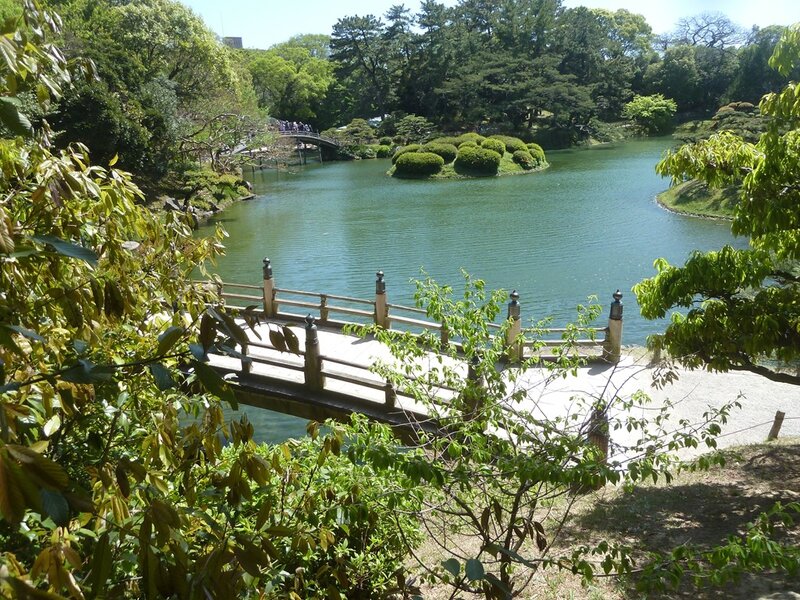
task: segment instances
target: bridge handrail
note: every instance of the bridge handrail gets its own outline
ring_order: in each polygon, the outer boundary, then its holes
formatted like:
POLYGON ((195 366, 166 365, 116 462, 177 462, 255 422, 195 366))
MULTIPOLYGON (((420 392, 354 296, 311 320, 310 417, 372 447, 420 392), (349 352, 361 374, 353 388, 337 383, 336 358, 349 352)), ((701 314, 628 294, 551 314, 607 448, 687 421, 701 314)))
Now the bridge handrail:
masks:
POLYGON ((290 131, 278 131, 279 135, 285 137, 305 137, 320 140, 336 146, 341 145, 338 141, 332 138, 326 137, 314 132, 290 131))

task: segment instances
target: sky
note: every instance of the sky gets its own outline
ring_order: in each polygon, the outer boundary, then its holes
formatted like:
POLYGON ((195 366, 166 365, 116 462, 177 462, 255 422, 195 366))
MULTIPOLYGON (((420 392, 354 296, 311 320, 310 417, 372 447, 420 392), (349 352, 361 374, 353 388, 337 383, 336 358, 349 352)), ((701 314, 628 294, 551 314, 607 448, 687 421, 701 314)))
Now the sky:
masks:
MULTIPOLYGON (((209 28, 221 36, 243 37, 243 46, 253 48, 267 48, 300 33, 329 33, 338 19, 346 16, 371 14, 382 17, 392 5, 403 4, 414 13, 419 9, 419 0, 259 0, 180 0, 203 18, 209 28)), ((721 11, 736 23, 748 29, 754 24, 762 27, 774 24, 788 25, 800 21, 800 0, 563 0, 566 7, 583 5, 591 8, 624 9, 644 15, 656 34, 670 31, 679 18, 704 12, 721 11)), ((445 5, 454 6, 458 0, 440 0, 445 5)))

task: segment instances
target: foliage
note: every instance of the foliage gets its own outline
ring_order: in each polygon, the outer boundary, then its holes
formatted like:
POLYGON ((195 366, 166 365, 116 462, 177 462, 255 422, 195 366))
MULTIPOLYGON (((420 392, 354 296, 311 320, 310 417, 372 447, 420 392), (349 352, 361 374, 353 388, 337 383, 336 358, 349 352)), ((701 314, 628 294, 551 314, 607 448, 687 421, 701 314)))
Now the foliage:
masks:
MULTIPOLYGON (((354 598, 392 587, 406 548, 418 538, 413 515, 419 497, 404 484, 402 496, 391 496, 370 465, 355 465, 338 454, 345 439, 339 430, 300 445, 257 450, 252 441, 253 429, 246 419, 227 420, 222 403, 237 407, 231 385, 206 364, 208 352, 239 356, 233 348, 247 343, 246 333, 220 305, 214 288, 192 283, 193 275, 207 276, 206 264, 221 252, 222 231, 210 238, 196 238, 181 214, 153 214, 138 204, 141 194, 126 172, 90 165, 87 149, 77 143, 54 152, 47 123, 32 130, 26 113, 2 111, 3 125, 20 133, 0 138, 0 381, 0 596, 18 598, 140 597, 223 598, 277 595, 280 589, 303 589, 308 596, 329 597, 340 588, 354 598), (303 564, 318 570, 306 575, 303 564)), ((25 4, 26 30, 3 38, 0 85, 4 104, 26 85, 39 90, 42 104, 68 84, 66 64, 49 37, 57 32, 57 20, 31 2, 25 4)), ((361 428, 367 443, 377 448, 391 436, 387 428, 361 428)), ((298 352, 297 337, 287 328, 272 331, 291 352, 298 352)))
MULTIPOLYGON (((648 318, 662 317, 674 306, 689 308, 688 314, 675 314, 663 335, 653 339, 652 344, 665 347, 688 366, 720 370, 749 370, 779 381, 800 384, 800 377, 781 370, 780 366, 800 358, 800 314, 796 300, 800 291, 800 280, 796 267, 800 254, 800 220, 796 165, 800 157, 798 129, 800 114, 796 100, 796 84, 792 83, 779 93, 765 95, 760 104, 761 113, 770 118, 766 131, 754 146, 731 133, 723 132, 668 154, 657 167, 658 171, 675 179, 698 179, 715 188, 741 183, 741 193, 732 224, 733 234, 749 236, 750 248, 737 249, 727 246, 718 251, 693 254, 683 267, 670 266, 663 258, 656 261, 657 276, 638 283, 634 288, 644 316, 648 318)), ((785 74, 791 69, 800 56, 800 30, 795 27, 787 30, 776 48, 771 64, 785 74)))
POLYGON ((422 151, 417 152, 406 152, 399 156, 395 161, 395 174, 400 175, 420 175, 425 176, 432 175, 440 171, 446 161, 438 154, 432 152, 422 151))
POLYGON ((472 141, 468 140, 468 141, 461 142, 458 147, 460 149, 463 147, 477 148, 481 146, 480 145, 474 141, 472 141))
POLYGON ((544 151, 540 145, 535 143, 528 143, 527 146, 529 154, 540 164, 546 162, 546 159, 544 151))
POLYGON ((528 171, 538 166, 539 162, 527 151, 519 150, 513 153, 513 158, 514 162, 518 164, 528 171))
POLYGON ((506 150, 506 146, 501 140, 492 138, 487 138, 482 141, 480 145, 483 148, 496 152, 502 156, 506 150))
POLYGON ((511 136, 501 135, 492 135, 490 139, 495 139, 500 141, 504 143, 506 151, 512 154, 517 151, 527 151, 527 145, 521 140, 517 138, 511 136))
POLYGON ((399 157, 406 153, 417 152, 423 147, 419 144, 409 144, 411 145, 401 147, 397 149, 392 157, 393 165, 399 157))
POLYGON ((407 115, 399 120, 396 124, 396 135, 402 144, 407 145, 413 143, 422 143, 428 139, 433 129, 433 125, 424 117, 413 115, 407 115))
POLYGON ((671 126, 677 107, 676 102, 659 94, 648 96, 637 95, 623 107, 623 116, 631 121, 641 130, 650 134, 660 134, 666 132, 671 126))
POLYGON ((393 147, 390 145, 378 145, 375 151, 377 158, 391 158, 393 154, 392 151, 393 147))
POLYGON ((373 143, 376 139, 374 128, 364 119, 355 118, 343 128, 333 129, 329 129, 321 133, 324 137, 328 137, 334 139, 347 148, 349 147, 364 146, 373 143))
POLYGON ((472 142, 480 145, 485 138, 485 137, 477 133, 473 132, 467 132, 457 137, 453 145, 459 146, 464 143, 468 142, 472 142))
POLYGON ((421 147, 421 152, 432 152, 442 157, 445 163, 450 163, 454 161, 458 153, 458 149, 452 144, 436 142, 429 142, 421 147))
POLYGON ((473 148, 468 146, 463 146, 459 148, 458 155, 454 163, 457 171, 485 175, 492 175, 496 174, 501 160, 501 155, 494 151, 478 147, 473 148))
MULTIPOLYGON (((374 371, 394 384, 399 394, 410 396, 441 428, 436 436, 420 431, 416 447, 424 452, 423 456, 403 448, 375 448, 358 440, 348 449, 353 458, 389 466, 406 474, 424 504, 421 515, 428 530, 438 532, 430 541, 438 551, 415 556, 424 570, 426 580, 452 586, 454 596, 470 592, 491 599, 521 596, 534 574, 543 569, 565 569, 581 575, 586 583, 599 573, 631 574, 635 567, 632 548, 604 541, 561 556, 556 549, 558 535, 574 504, 573 492, 612 483, 635 485, 637 481, 669 479, 675 464, 669 452, 703 443, 714 448, 714 436, 735 402, 708 413, 702 424, 685 424, 674 431, 668 421, 670 405, 653 410, 651 419, 638 418, 649 399, 641 391, 626 400, 605 392, 594 398, 575 398, 556 415, 528 395, 530 371, 542 369, 547 380, 557 379, 579 366, 570 349, 580 336, 592 335, 587 327, 600 311, 598 306, 579 307, 576 324, 568 327, 555 362, 545 369, 538 358, 543 322, 524 329, 522 336, 535 350, 517 366, 508 366, 506 341, 512 321, 507 319, 496 332, 487 325, 498 318, 506 293, 487 290, 483 281, 465 275, 464 295, 454 296, 452 289, 428 279, 417 282, 417 306, 449 333, 444 345, 437 331, 416 336, 371 326, 360 329, 390 346, 392 359, 375 364, 374 371), (586 435, 624 430, 635 431, 636 444, 605 459, 586 435), (442 354, 428 354, 433 347, 442 354)), ((647 562, 651 582, 657 587, 664 573, 676 563, 660 555, 647 562)))

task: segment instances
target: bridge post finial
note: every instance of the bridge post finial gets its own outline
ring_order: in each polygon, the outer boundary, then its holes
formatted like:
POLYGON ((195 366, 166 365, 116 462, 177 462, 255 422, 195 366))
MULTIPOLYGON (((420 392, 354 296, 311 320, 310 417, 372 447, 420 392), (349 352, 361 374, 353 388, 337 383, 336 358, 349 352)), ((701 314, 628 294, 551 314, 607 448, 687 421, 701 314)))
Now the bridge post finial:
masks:
POLYGON ((275 283, 273 277, 273 272, 270 259, 266 257, 262 260, 263 282, 263 308, 265 316, 271 318, 276 316, 275 295, 275 283))
POLYGON ((304 381, 307 386, 313 390, 320 391, 324 389, 325 380, 322 371, 322 361, 319 344, 318 332, 313 315, 309 314, 304 319, 306 324, 305 329, 304 381))
POLYGON ((523 355, 523 346, 521 338, 521 306, 519 302, 520 295, 515 289, 510 294, 510 300, 508 304, 507 320, 512 320, 506 334, 506 346, 508 359, 514 362, 522 361, 523 355))
POLYGON ((386 290, 386 283, 384 279, 384 272, 380 270, 376 272, 375 293, 375 305, 374 322, 378 325, 386 329, 390 328, 390 320, 388 312, 388 304, 386 290))
POLYGON ((606 361, 615 364, 619 363, 621 356, 621 347, 623 324, 623 305, 621 301, 623 295, 618 288, 612 296, 614 300, 611 304, 610 308, 608 325, 606 329, 606 336, 603 347, 603 356, 606 361))

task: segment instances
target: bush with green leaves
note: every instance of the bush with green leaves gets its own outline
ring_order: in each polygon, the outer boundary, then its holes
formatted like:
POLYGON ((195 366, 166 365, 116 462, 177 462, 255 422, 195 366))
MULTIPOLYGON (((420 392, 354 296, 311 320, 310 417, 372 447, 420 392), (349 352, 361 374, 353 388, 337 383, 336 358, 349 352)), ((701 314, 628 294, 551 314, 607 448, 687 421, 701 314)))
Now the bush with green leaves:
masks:
POLYGON ((431 152, 409 152, 399 156, 395 162, 395 173, 399 175, 420 176, 427 176, 435 174, 439 172, 445 163, 444 159, 439 155, 431 152))
POLYGON ((392 164, 396 163, 397 159, 404 154, 412 152, 416 152, 420 150, 422 144, 412 144, 405 146, 403 146, 397 149, 392 157, 392 164))
POLYGON ((445 136, 441 137, 438 137, 430 141, 433 143, 446 144, 451 144, 457 147, 459 143, 459 138, 452 136, 445 136))
POLYGON ((530 153, 535 156, 539 154, 544 155, 544 151, 542 147, 538 144, 534 142, 526 143, 526 145, 530 153))
POLYGON ((623 107, 623 116, 632 121, 637 128, 644 132, 651 134, 657 134, 665 132, 671 128, 674 116, 677 110, 677 103, 672 99, 666 98, 660 93, 646 96, 637 95, 623 107))
POLYGON ((467 132, 457 137, 457 142, 455 145, 459 146, 465 142, 474 142, 479 145, 486 137, 474 132, 467 132))
POLYGON ((458 155, 454 164, 457 171, 469 174, 487 175, 496 175, 501 161, 501 155, 493 150, 477 147, 467 147, 463 146, 459 148, 458 155))
POLYGON ((514 162, 521 166, 526 170, 531 170, 535 168, 539 163, 530 153, 526 151, 519 150, 513 153, 513 158, 514 162))
POLYGON ((387 136, 383 136, 379 138, 379 143, 380 145, 391 146, 393 145, 393 140, 391 137, 387 136))
MULTIPOLYGON (((292 592, 303 598, 369 599, 383 597, 397 589, 398 576, 402 579, 407 555, 422 539, 418 514, 422 505, 421 490, 402 472, 385 462, 377 469, 371 462, 348 458, 347 448, 366 445, 378 452, 382 448, 394 453, 397 442, 389 426, 368 423, 365 417, 354 417, 354 426, 327 423, 327 433, 321 433, 319 424, 312 422, 307 427, 308 437, 276 445, 256 445, 251 442, 226 449, 220 462, 208 470, 200 485, 212 486, 212 481, 224 481, 229 490, 230 520, 235 524, 231 536, 246 542, 240 558, 252 579, 252 593, 266 586, 284 597, 292 592)), ((214 498, 197 498, 196 510, 213 509, 214 498)))
POLYGON ((492 138, 487 138, 481 142, 480 146, 486 149, 491 150, 496 152, 502 156, 506 152, 506 147, 504 143, 500 140, 492 138))
POLYGON ((501 140, 505 145, 506 151, 513 154, 515 152, 519 150, 527 150, 527 144, 518 138, 510 136, 497 134, 491 136, 491 139, 501 140))
POLYGON ((376 158, 390 158, 392 155, 392 147, 389 145, 379 145, 376 149, 376 158))
POLYGON ((420 152, 430 152, 437 154, 443 158, 446 164, 454 161, 459 150, 453 144, 449 144, 436 142, 429 142, 421 147, 420 152))
POLYGON ((474 141, 468 140, 469 141, 464 141, 459 144, 458 147, 460 149, 463 147, 467 147, 476 148, 481 146, 478 143, 474 141))

